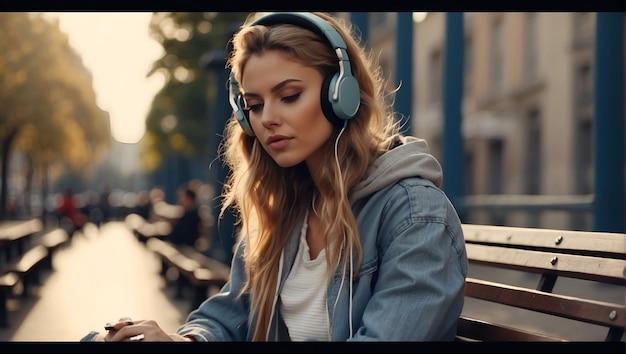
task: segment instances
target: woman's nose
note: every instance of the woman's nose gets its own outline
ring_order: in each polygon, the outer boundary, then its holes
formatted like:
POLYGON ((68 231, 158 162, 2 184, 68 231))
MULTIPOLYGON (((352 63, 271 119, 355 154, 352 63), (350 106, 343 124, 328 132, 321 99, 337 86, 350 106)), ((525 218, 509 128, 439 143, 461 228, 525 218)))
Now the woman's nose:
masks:
POLYGON ((268 128, 275 125, 278 125, 280 120, 278 115, 276 111, 272 106, 272 105, 266 103, 263 108, 261 115, 261 122, 264 127, 268 128))

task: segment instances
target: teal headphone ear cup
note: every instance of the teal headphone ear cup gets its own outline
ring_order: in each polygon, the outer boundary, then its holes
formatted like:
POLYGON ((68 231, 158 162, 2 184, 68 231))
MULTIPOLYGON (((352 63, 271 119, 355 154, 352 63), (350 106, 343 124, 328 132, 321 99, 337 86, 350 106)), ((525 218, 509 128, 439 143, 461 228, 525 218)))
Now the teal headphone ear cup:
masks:
POLYGON ((337 115, 334 110, 331 102, 329 98, 329 90, 330 84, 335 74, 331 74, 326 76, 322 84, 321 89, 321 95, 320 99, 322 111, 327 119, 334 125, 340 125, 341 119, 337 115))
POLYGON ((346 75, 340 76, 338 74, 334 75, 329 84, 328 95, 328 99, 336 116, 343 120, 348 120, 354 117, 356 114, 360 105, 360 94, 358 82, 356 80, 352 75, 346 75))
POLYGON ((240 94, 236 99, 236 103, 239 109, 235 111, 236 118, 245 132, 250 136, 255 136, 254 132, 250 124, 249 117, 249 111, 244 109, 245 103, 243 98, 240 94))
POLYGON ((350 76, 338 78, 339 74, 336 73, 331 75, 326 76, 322 84, 321 91, 321 104, 323 113, 331 123, 339 125, 343 124, 343 121, 352 119, 356 114, 360 105, 360 95, 358 83, 354 77, 350 76), (337 99, 332 98, 337 91, 337 99), (336 80, 340 80, 338 85, 336 80))

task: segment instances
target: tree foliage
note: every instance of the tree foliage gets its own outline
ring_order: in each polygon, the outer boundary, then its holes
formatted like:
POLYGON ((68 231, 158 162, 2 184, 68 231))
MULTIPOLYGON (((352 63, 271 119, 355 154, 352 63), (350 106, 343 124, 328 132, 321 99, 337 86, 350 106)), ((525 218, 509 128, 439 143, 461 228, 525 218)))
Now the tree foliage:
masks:
POLYGON ((79 171, 93 162, 107 149, 110 142, 110 127, 108 115, 97 106, 90 73, 84 66, 81 59, 69 44, 67 37, 60 29, 57 21, 51 22, 37 14, 11 12, 0 14, 0 110, 0 138, 2 153, 2 190, 0 194, 0 216, 4 215, 6 203, 8 165, 12 150, 17 149, 25 154, 35 170, 39 169, 38 174, 54 178, 69 168, 79 171))
POLYGON ((165 84, 155 97, 146 121, 146 135, 142 144, 143 164, 148 170, 153 171, 163 163, 164 156, 172 152, 189 159, 206 156, 208 147, 208 140, 210 123, 212 112, 210 108, 215 102, 216 89, 224 88, 226 83, 218 82, 213 74, 206 69, 203 57, 212 50, 223 50, 226 57, 227 43, 234 27, 240 26, 249 13, 223 12, 170 12, 153 14, 150 26, 151 36, 164 47, 164 54, 153 65, 148 75, 161 74, 165 79, 165 84))

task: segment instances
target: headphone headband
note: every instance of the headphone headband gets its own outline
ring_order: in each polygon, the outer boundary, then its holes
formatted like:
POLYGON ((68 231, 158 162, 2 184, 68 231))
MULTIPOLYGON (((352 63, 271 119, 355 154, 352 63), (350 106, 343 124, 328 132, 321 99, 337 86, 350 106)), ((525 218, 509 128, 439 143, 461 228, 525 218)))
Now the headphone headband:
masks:
MULTIPOLYGON (((343 39, 331 24, 315 14, 303 12, 278 12, 268 14, 257 19, 250 24, 250 26, 259 25, 270 26, 276 24, 292 24, 312 31, 326 38, 331 45, 335 50, 339 48, 346 50, 347 47, 343 39)), ((346 53, 345 60, 348 60, 346 53)))

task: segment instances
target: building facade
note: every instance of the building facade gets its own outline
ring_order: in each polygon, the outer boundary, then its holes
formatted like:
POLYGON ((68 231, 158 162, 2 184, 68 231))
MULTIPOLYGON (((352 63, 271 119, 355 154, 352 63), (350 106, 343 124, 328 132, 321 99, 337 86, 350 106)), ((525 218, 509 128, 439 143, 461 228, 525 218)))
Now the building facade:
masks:
MULTIPOLYGON (((473 12, 464 14, 464 80, 462 110, 462 130, 464 149, 464 195, 491 195, 495 194, 518 195, 593 196, 593 85, 595 12, 473 12)), ((443 124, 442 103, 446 13, 430 13, 413 25, 413 101, 411 121, 414 135, 427 139, 435 156, 442 160, 443 124)), ((482 209, 467 213, 463 221, 518 226, 591 230, 593 221, 592 211, 550 210, 512 210, 482 209)), ((370 13, 368 44, 383 67, 385 74, 394 77, 396 13, 370 13)))

